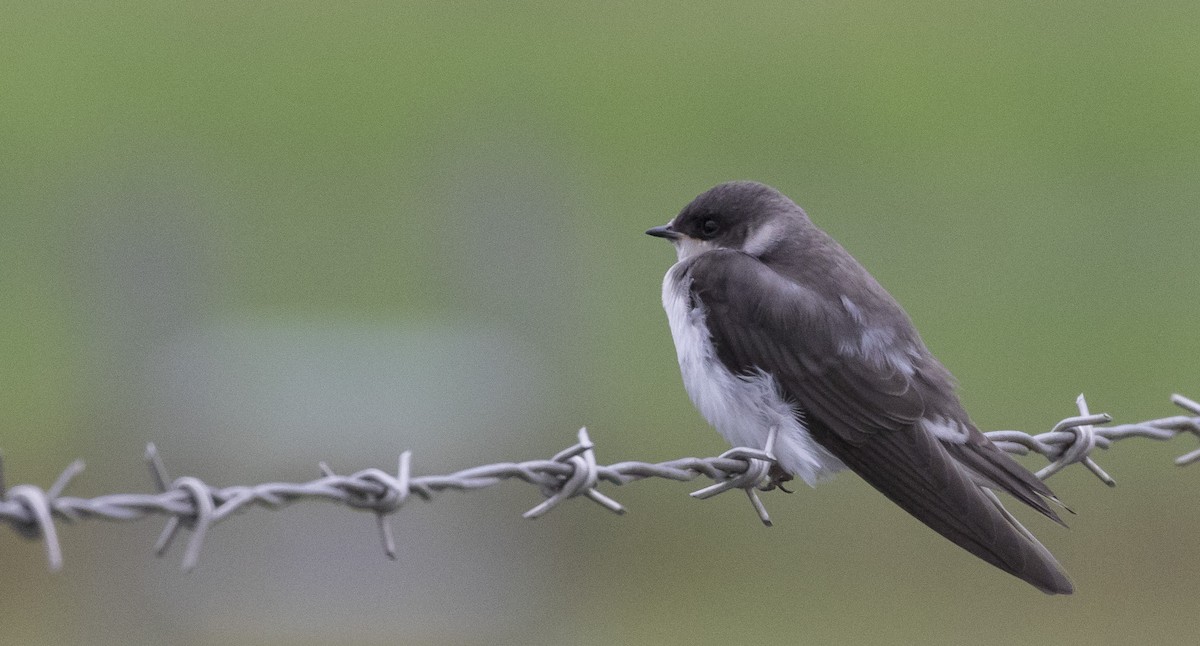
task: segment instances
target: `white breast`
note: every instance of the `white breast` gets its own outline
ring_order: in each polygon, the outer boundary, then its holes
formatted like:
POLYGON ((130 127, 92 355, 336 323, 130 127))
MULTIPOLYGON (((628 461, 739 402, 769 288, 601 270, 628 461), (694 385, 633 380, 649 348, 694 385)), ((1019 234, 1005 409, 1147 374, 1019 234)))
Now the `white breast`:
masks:
POLYGON ((783 469, 812 485, 845 467, 839 460, 814 441, 798 418, 797 411, 781 397, 773 378, 764 372, 749 376, 732 374, 717 358, 702 307, 691 308, 689 301, 690 280, 682 279, 682 262, 668 270, 663 285, 663 305, 667 313, 685 388, 697 409, 731 445, 763 449, 772 426, 780 428, 774 453, 783 469))

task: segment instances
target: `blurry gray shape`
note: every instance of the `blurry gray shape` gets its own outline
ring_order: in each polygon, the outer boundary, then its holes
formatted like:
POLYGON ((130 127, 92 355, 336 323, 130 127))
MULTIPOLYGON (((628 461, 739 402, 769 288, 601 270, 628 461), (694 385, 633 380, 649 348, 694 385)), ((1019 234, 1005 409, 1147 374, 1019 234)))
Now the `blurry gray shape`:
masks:
MULTIPOLYGON (((307 479, 318 477, 317 460, 326 460, 340 474, 374 466, 394 472, 400 451, 412 448, 414 473, 516 457, 513 447, 535 427, 545 379, 531 368, 539 363, 503 333, 484 328, 367 323, 344 320, 230 320, 184 333, 152 354, 144 371, 146 407, 172 478, 187 474, 222 483, 252 478, 307 479)), ((381 555, 373 516, 331 505, 239 527, 237 520, 214 528, 194 577, 204 582, 153 600, 172 622, 238 624, 261 635, 377 635, 384 625, 422 626, 426 635, 443 638, 460 630, 496 630, 540 594, 549 564, 525 543, 530 532, 546 532, 519 520, 520 507, 506 513, 483 496, 459 500, 460 509, 441 512, 459 520, 435 520, 416 499, 396 519, 398 558, 394 564, 381 555), (520 596, 501 594, 499 590, 520 591, 520 596), (208 608, 196 617, 194 607, 208 608)), ((154 570, 147 585, 170 589, 178 574, 175 565, 154 570)))
POLYGON ((139 364, 146 350, 202 316, 212 301, 215 289, 211 262, 220 245, 214 207, 221 202, 218 190, 207 186, 208 178, 176 151, 157 155, 141 151, 136 155, 115 155, 77 184, 66 208, 77 213, 75 225, 69 232, 68 268, 79 327, 88 363, 88 389, 102 401, 119 426, 129 422, 120 411, 128 410, 126 396, 133 367, 139 364))
POLYGON ((367 323, 348 320, 243 319, 220 322, 181 334, 150 357, 144 369, 145 391, 158 441, 175 454, 197 452, 203 465, 247 463, 261 465, 264 458, 280 465, 294 465, 317 459, 340 461, 386 458, 380 466, 389 468, 402 449, 456 461, 495 458, 495 450, 531 429, 523 423, 536 418, 543 378, 536 373, 537 358, 512 340, 511 335, 496 330, 464 326, 367 323), (391 457, 379 453, 393 446, 391 457))
POLYGON ((491 111, 484 115, 467 115, 455 122, 455 131, 440 139, 429 160, 428 194, 420 200, 432 211, 416 219, 439 244, 448 290, 477 312, 551 348, 570 348, 575 341, 584 300, 591 294, 583 265, 570 255, 583 229, 581 201, 571 190, 580 183, 570 174, 571 159, 547 123, 491 111))

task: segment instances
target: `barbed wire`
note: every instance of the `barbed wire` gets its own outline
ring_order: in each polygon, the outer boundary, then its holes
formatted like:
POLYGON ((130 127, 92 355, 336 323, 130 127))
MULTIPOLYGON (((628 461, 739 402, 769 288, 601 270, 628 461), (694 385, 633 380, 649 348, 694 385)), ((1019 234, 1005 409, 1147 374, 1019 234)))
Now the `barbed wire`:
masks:
MULTIPOLYGON (((401 453, 395 474, 371 467, 348 475, 338 475, 323 462, 318 465, 322 477, 303 483, 274 482, 250 486, 215 487, 192 475, 171 479, 154 444, 148 445, 145 456, 157 493, 111 494, 85 499, 62 495, 69 484, 85 467, 79 459, 67 467, 47 490, 28 483, 6 488, 0 461, 0 519, 26 538, 42 540, 51 571, 61 569, 63 560, 55 523, 97 519, 128 522, 152 515, 167 515, 167 521, 154 548, 157 555, 164 555, 182 528, 192 531, 181 564, 185 572, 195 567, 208 530, 235 513, 254 507, 277 509, 302 500, 326 500, 375 514, 385 555, 396 559, 395 540, 387 518, 414 496, 426 501, 443 491, 469 491, 491 487, 512 478, 538 486, 545 499, 522 515, 527 518, 540 517, 567 499, 582 495, 618 515, 626 509, 596 488, 602 482, 623 485, 652 477, 685 482, 704 476, 716 483, 690 494, 702 499, 733 489, 744 489, 764 525, 771 521, 755 490, 775 489, 767 476, 774 461, 769 440, 766 450, 736 447, 716 457, 679 459, 656 463, 631 461, 599 466, 586 428, 578 430, 578 442, 549 459, 482 465, 447 475, 412 476, 412 452, 401 453)), ((1092 460, 1096 449, 1108 449, 1114 441, 1137 437, 1164 441, 1186 432, 1200 437, 1200 404, 1177 393, 1170 400, 1190 414, 1101 428, 1113 419, 1107 414, 1090 414, 1083 394, 1076 399, 1080 414, 1060 421, 1051 431, 1037 435, 1007 430, 986 433, 1002 450, 1019 455, 1038 453, 1051 461, 1035 475, 1044 480, 1074 463, 1081 463, 1105 483, 1115 487, 1115 481, 1092 460)), ((1180 467, 1200 460, 1199 448, 1174 460, 1180 467)))

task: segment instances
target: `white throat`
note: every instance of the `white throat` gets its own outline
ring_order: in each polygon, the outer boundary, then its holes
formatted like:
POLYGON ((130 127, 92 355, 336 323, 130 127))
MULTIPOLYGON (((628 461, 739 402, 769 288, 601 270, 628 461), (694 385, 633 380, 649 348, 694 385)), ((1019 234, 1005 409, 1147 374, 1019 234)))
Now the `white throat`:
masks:
POLYGON ((706 241, 697 239, 687 236, 683 236, 673 242, 677 253, 677 260, 681 262, 706 252, 711 251, 717 248, 711 241, 706 241))

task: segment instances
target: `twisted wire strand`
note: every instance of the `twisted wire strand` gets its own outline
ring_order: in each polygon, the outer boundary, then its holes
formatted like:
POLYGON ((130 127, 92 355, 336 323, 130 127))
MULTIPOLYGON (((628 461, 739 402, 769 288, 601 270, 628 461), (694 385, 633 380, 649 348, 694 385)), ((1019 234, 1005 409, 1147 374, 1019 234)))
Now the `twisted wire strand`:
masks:
MULTIPOLYGON (((395 474, 374 467, 341 476, 323 463, 318 465, 322 477, 303 483, 273 482, 250 486, 215 487, 192 475, 171 479, 153 443, 148 445, 145 457, 157 493, 109 494, 86 499, 62 494, 85 466, 78 460, 69 465, 47 490, 28 483, 6 488, 0 461, 0 520, 25 537, 43 542, 50 570, 60 570, 63 560, 55 522, 92 520, 131 521, 157 514, 168 517, 154 549, 163 556, 183 528, 190 531, 182 562, 183 571, 194 569, 209 528, 236 513, 254 507, 277 509, 302 500, 326 500, 375 514, 384 553, 394 559, 397 551, 388 516, 398 511, 413 496, 427 501, 444 491, 474 491, 515 479, 537 486, 545 499, 523 514, 527 519, 540 517, 571 497, 582 496, 615 513, 625 513, 623 506, 597 489, 600 482, 622 485, 649 478, 685 481, 706 477, 715 483, 691 494, 702 499, 733 489, 744 489, 764 525, 771 521, 755 491, 776 488, 766 478, 773 461, 771 440, 765 450, 738 446, 719 456, 706 458, 687 457, 658 463, 631 461, 599 466, 586 428, 578 430, 577 443, 548 459, 481 465, 446 475, 412 476, 411 451, 400 454, 395 474)), ((1200 438, 1200 403, 1177 394, 1170 399, 1188 414, 1123 425, 1099 426, 1113 421, 1107 414, 1090 414, 1082 394, 1076 401, 1081 414, 1061 420, 1051 431, 1034 436, 1018 431, 995 431, 986 434, 1001 450, 1020 455, 1038 453, 1051 461, 1035 475, 1044 479, 1075 463, 1081 463, 1111 487, 1116 482, 1092 460, 1096 449, 1108 449, 1115 441, 1136 437, 1165 441, 1187 432, 1200 438)), ((1200 448, 1175 459, 1180 467, 1200 461, 1200 448)))

